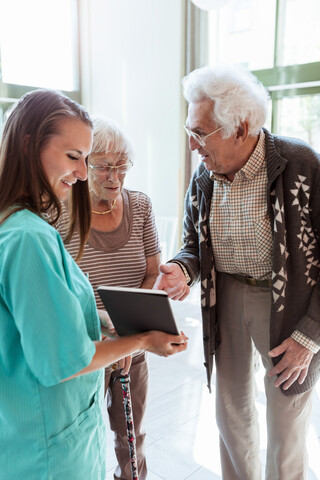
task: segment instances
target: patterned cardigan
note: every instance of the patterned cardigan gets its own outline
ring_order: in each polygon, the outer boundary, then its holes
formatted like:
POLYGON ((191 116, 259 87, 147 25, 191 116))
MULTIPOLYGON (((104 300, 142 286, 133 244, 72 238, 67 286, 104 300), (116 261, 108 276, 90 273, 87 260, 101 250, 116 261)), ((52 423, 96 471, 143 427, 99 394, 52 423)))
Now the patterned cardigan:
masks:
MULTIPOLYGON (((320 285, 319 278, 320 254, 320 156, 305 143, 297 139, 275 136, 264 130, 266 137, 266 156, 268 177, 267 194, 267 206, 273 234, 272 273, 272 304, 270 322, 270 349, 279 345, 297 329, 320 345, 320 285)), ((213 357, 219 345, 219 327, 216 317, 215 272, 209 225, 210 207, 214 183, 210 178, 208 171, 202 163, 192 177, 186 196, 183 241, 183 246, 174 259, 184 265, 191 278, 191 284, 201 280, 201 305, 202 311, 204 356, 209 390, 211 391, 211 378, 213 366, 213 357)), ((282 390, 285 395, 301 393, 313 387, 320 375, 320 351, 313 356, 305 382, 301 386, 296 382, 286 391, 282 390)), ((273 358, 274 364, 279 360, 273 358)))

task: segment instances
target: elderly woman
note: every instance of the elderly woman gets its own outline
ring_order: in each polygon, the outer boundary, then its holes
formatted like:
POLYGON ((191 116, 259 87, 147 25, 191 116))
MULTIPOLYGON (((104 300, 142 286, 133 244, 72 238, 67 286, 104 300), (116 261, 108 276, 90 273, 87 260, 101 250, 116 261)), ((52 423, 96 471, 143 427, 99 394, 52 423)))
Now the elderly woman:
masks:
MULTIPOLYGON (((144 193, 123 188, 126 174, 133 165, 131 147, 124 135, 114 123, 101 117, 93 118, 94 128, 93 148, 88 160, 89 185, 92 207, 91 231, 79 266, 87 274, 95 292, 98 308, 104 308, 97 293, 97 286, 104 285, 143 288, 152 288, 158 273, 160 258, 160 248, 150 199, 144 193)), ((131 473, 125 422, 123 410, 121 383, 113 381, 119 374, 121 364, 105 369, 105 389, 110 425, 115 435, 115 450, 118 462, 114 477, 116 479, 131 479, 131 473)), ((145 435, 142 426, 143 417, 145 412, 148 380, 148 371, 145 352, 138 352, 133 357, 130 371, 132 404, 135 428, 139 479, 145 480, 147 473, 144 445, 145 435)), ((66 247, 74 258, 78 247, 78 236, 74 235, 66 247)), ((100 317, 105 324, 104 313, 100 311, 100 317)))
POLYGON ((105 479, 105 431, 102 420, 103 396, 102 386, 103 368, 138 350, 149 350, 164 356, 186 349, 186 337, 153 332, 107 341, 101 340, 100 325, 93 292, 88 280, 67 252, 57 231, 50 224, 60 219, 61 203, 70 194, 72 198, 71 231, 76 227, 80 234, 80 255, 90 226, 89 193, 87 183, 87 159, 92 143, 92 123, 87 113, 82 107, 58 92, 47 90, 36 90, 22 97, 12 111, 5 125, 0 147, 0 398, 0 477, 5 480, 30 479, 105 479), (171 345, 179 341, 179 346, 171 345))

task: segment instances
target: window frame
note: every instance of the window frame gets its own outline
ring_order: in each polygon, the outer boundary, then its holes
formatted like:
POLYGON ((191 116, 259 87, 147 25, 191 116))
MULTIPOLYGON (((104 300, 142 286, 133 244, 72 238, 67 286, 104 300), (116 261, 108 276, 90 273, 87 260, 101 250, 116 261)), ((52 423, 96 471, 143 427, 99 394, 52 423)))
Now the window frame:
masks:
MULTIPOLYGON (((2 81, 2 71, 1 48, 0 44, 0 107, 5 111, 25 94, 31 91, 41 88, 39 87, 6 83, 2 81)), ((77 52, 76 55, 76 70, 78 89, 67 91, 58 89, 64 94, 76 102, 81 103, 82 95, 81 63, 80 62, 81 43, 80 41, 81 37, 80 32, 80 4, 81 0, 76 0, 75 10, 76 8, 76 18, 75 22, 76 28, 76 36, 75 47, 77 52)), ((1 126, 1 118, 0 120, 0 128, 1 126)))
POLYGON ((320 95, 320 62, 304 63, 306 64, 279 65, 280 61, 284 34, 282 25, 284 25, 286 12, 285 5, 285 0, 276 0, 275 36, 274 43, 274 59, 272 68, 257 70, 251 70, 253 74, 257 77, 268 90, 271 98, 271 131, 275 132, 279 132, 278 101, 288 97, 293 97, 311 95, 320 95))

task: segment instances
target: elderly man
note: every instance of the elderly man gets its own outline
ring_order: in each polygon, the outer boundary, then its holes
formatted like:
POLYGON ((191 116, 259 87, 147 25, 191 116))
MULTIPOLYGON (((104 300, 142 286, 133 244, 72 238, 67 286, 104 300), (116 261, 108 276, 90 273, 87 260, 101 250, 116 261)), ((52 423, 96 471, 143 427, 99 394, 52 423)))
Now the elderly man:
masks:
POLYGON ((258 420, 255 407, 254 356, 255 349, 259 352, 266 372, 265 379, 268 437, 266 480, 307 480, 306 436, 310 418, 312 390, 320 373, 320 300, 319 270, 320 250, 320 156, 302 141, 273 135, 262 127, 266 119, 268 95, 263 87, 252 74, 235 67, 203 67, 192 72, 183 80, 185 97, 189 105, 185 130, 189 136, 190 149, 198 151, 201 162, 193 176, 186 196, 184 227, 184 245, 174 259, 162 266, 154 288, 165 289, 171 298, 183 300, 193 283, 200 279, 205 362, 209 389, 214 355, 216 360, 216 408, 220 437, 220 454, 224 480, 259 480, 261 475, 258 420))

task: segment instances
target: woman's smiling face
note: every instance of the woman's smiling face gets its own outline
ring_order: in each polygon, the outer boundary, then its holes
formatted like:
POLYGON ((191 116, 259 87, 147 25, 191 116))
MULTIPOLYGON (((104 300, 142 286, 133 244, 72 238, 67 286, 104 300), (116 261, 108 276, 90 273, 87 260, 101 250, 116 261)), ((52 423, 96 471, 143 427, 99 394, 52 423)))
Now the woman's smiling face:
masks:
POLYGON ((40 153, 41 162, 47 179, 50 184, 53 191, 59 200, 65 200, 71 187, 78 180, 87 180, 87 170, 86 159, 91 150, 92 142, 92 130, 90 126, 79 119, 75 118, 66 118, 59 123, 59 132, 51 137, 40 153))

